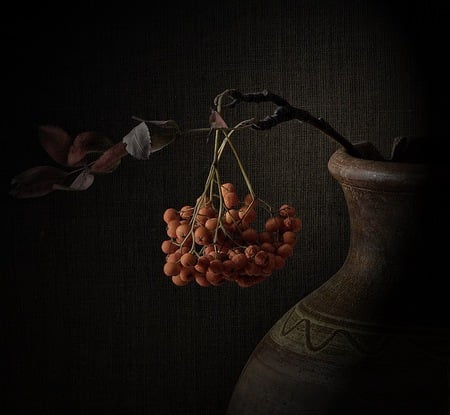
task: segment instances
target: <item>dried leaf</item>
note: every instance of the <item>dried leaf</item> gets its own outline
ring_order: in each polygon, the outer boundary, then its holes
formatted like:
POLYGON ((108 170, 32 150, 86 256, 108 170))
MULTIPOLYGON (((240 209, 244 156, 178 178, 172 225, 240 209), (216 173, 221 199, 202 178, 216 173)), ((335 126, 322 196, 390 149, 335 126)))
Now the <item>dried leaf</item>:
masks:
POLYGON ((90 174, 87 170, 83 170, 75 179, 70 185, 71 186, 59 185, 54 185, 55 190, 78 191, 86 190, 88 188, 93 184, 95 177, 94 175, 90 174))
POLYGON ((209 117, 209 121, 211 128, 228 128, 228 126, 221 116, 217 111, 213 110, 212 110, 210 115, 209 117))
POLYGON ((95 132, 88 131, 78 134, 75 138, 69 150, 67 158, 67 162, 69 166, 79 166, 84 162, 87 155, 93 153, 103 153, 108 149, 113 146, 113 142, 107 138, 95 132))
POLYGON ((143 160, 148 158, 150 154, 151 142, 150 136, 150 132, 145 122, 142 122, 134 128, 124 137, 123 136, 122 142, 126 144, 126 151, 131 155, 137 159, 143 160))
POLYGON ((10 195, 17 198, 30 198, 43 196, 55 190, 54 186, 63 184, 66 178, 68 173, 54 167, 48 166, 38 166, 27 170, 14 177, 11 184, 15 187, 10 191, 10 195))
POLYGON ((67 165, 67 158, 70 146, 72 145, 72 139, 67 132, 59 127, 51 125, 46 125, 44 126, 40 126, 38 130, 38 134, 40 143, 45 150, 50 156, 55 161, 62 165, 67 165))
POLYGON ((151 138, 151 143, 150 154, 151 154, 160 150, 170 144, 176 139, 176 135, 171 136, 171 137, 167 136, 153 135, 151 138))
POLYGON ((109 149, 103 153, 103 155, 96 160, 92 165, 90 169, 91 173, 109 173, 116 169, 120 163, 123 157, 129 154, 126 150, 126 143, 120 142, 109 149))
POLYGON ((150 154, 151 154, 160 150, 175 141, 175 140, 180 133, 180 130, 176 122, 172 120, 165 121, 145 121, 150 130, 150 141, 151 139, 150 154))
POLYGON ((122 140, 127 145, 126 149, 130 155, 141 160, 145 160, 149 158, 150 154, 160 150, 174 141, 179 134, 180 130, 176 122, 172 120, 168 120, 166 121, 143 121, 127 134, 122 140))
POLYGON ((143 120, 148 126, 152 131, 153 126, 154 127, 162 128, 167 129, 173 129, 179 131, 179 128, 177 123, 173 120, 163 120, 165 121, 157 120, 143 120))

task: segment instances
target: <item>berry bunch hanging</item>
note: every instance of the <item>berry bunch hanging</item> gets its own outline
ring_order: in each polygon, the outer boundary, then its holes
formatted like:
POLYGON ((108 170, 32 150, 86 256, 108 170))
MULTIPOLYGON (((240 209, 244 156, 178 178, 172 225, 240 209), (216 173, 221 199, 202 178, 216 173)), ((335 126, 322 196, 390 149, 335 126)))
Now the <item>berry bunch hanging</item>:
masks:
POLYGON ((203 193, 196 199, 195 203, 182 206, 178 209, 171 207, 166 209, 163 215, 168 237, 161 243, 161 249, 166 256, 163 271, 176 286, 183 286, 193 281, 203 287, 220 285, 227 281, 235 282, 241 287, 250 287, 263 281, 275 271, 284 267, 287 259, 293 254, 297 234, 301 229, 301 220, 296 214, 295 208, 286 203, 274 210, 269 204, 256 196, 251 183, 232 140, 232 136, 234 132, 252 125, 253 120, 247 120, 238 124, 233 128, 229 128, 221 114, 223 94, 216 97, 217 109, 212 111, 210 118, 210 124, 215 130, 213 158, 203 193), (236 186, 230 182, 221 182, 220 162, 224 149, 229 146, 247 187, 244 197, 239 195, 236 186), (267 215, 263 220, 264 226, 261 230, 256 228, 257 218, 261 211, 267 215))
POLYGON ((186 205, 179 209, 169 208, 164 212, 163 219, 166 225, 168 238, 162 242, 161 249, 166 255, 163 271, 175 285, 182 286, 194 281, 201 286, 216 286, 228 281, 233 281, 242 287, 248 287, 263 281, 275 271, 284 267, 287 259, 293 254, 297 238, 297 234, 301 229, 302 223, 300 218, 296 215, 295 208, 285 203, 275 212, 261 200, 248 193, 243 200, 239 199, 232 183, 220 184, 220 191, 211 199, 203 194, 197 200, 194 206, 186 205), (268 214, 263 229, 257 229, 253 226, 256 221, 258 206, 268 214))

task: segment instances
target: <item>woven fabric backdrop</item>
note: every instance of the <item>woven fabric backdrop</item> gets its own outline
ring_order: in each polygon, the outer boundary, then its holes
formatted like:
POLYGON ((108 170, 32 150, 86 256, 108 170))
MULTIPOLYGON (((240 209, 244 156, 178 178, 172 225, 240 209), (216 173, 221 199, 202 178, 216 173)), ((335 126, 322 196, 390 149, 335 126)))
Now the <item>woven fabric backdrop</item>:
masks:
MULTIPOLYGON (((348 244, 348 218, 342 192, 327 170, 327 160, 338 146, 311 126, 290 121, 267 132, 248 131, 236 134, 235 142, 256 194, 276 207, 285 202, 295 206, 304 226, 287 266, 256 287, 243 289, 232 283, 212 288, 174 286, 162 271, 164 255, 159 248, 167 233, 161 216, 166 208, 192 204, 202 192, 212 157, 212 143, 203 134, 183 139, 142 161, 127 157, 113 174, 98 177, 91 188, 82 192, 56 192, 37 199, 6 199, 7 213, 3 220, 7 244, 4 250, 7 306, 4 340, 7 350, 4 375, 10 404, 18 414, 223 415, 234 386, 249 355, 268 330, 295 303, 326 280, 343 264, 348 244)), ((407 8, 388 5, 378 1, 348 1, 302 0, 278 2, 211 2, 128 10, 126 4, 120 14, 87 10, 72 14, 70 9, 55 17, 40 10, 26 23, 17 16, 5 16, 2 38, 5 42, 7 103, 7 128, 2 141, 3 173, 6 194, 11 177, 30 167, 53 163, 37 142, 36 126, 47 124, 59 125, 72 135, 85 131, 98 131, 117 143, 137 124, 131 116, 152 120, 175 119, 183 129, 208 126, 208 117, 215 95, 231 87, 244 92, 269 90, 317 116, 322 117, 353 142, 371 141, 388 157, 394 137, 429 134, 433 130, 431 102, 440 102, 435 88, 443 71, 433 63, 439 60, 426 49, 429 41, 440 43, 422 26, 429 23, 430 8, 424 12, 418 3, 409 2, 407 8)), ((229 112, 230 119, 239 120, 272 113, 274 107, 243 104, 229 112)), ((230 157, 222 166, 225 180, 237 183, 239 192, 245 192, 237 166, 230 157)))

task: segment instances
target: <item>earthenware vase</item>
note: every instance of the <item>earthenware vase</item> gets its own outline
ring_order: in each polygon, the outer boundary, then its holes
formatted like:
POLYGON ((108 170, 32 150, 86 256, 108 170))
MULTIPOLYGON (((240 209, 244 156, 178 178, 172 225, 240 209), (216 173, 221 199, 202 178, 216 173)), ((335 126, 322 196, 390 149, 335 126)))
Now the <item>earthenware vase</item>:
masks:
POLYGON ((351 156, 342 148, 333 153, 328 164, 329 171, 341 187, 347 204, 350 224, 350 240, 347 257, 341 268, 321 286, 303 298, 283 315, 259 343, 245 365, 230 400, 227 415, 245 415, 420 414, 447 414, 449 390, 448 370, 450 337, 446 285, 450 277, 448 244, 450 211, 445 203, 450 187, 448 166, 435 166, 427 162, 416 162, 406 156, 388 160, 372 157, 376 152, 368 143, 355 145, 368 158, 351 156))

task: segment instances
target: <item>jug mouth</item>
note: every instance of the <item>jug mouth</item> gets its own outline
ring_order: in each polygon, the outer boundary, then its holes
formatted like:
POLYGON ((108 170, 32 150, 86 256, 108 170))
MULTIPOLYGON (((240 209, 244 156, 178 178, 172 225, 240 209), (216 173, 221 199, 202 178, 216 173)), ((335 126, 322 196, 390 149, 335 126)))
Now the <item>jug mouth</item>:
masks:
POLYGON ((331 156, 328 162, 328 169, 332 176, 342 185, 358 187, 383 191, 407 192, 419 189, 431 182, 434 170, 429 163, 414 162, 407 158, 397 161, 392 158, 388 160, 382 159, 374 146, 369 142, 361 142, 353 144, 361 156, 355 156, 351 155, 343 148, 336 150, 331 156))

